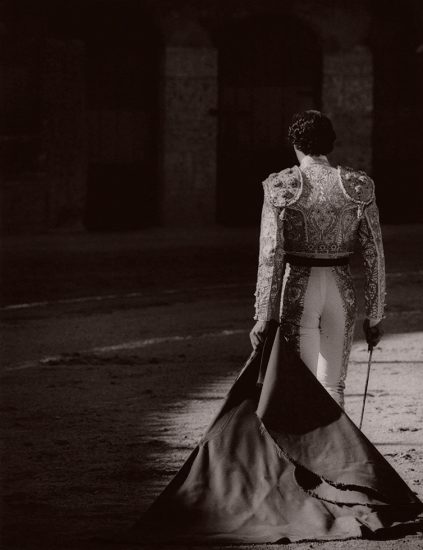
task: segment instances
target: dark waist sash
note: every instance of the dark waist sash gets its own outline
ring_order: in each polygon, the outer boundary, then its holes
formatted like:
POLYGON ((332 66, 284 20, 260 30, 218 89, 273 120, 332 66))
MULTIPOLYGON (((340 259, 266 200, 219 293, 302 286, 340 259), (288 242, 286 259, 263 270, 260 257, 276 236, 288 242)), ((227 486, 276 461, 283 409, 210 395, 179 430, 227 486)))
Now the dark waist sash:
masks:
POLYGON ((349 263, 349 256, 334 258, 318 258, 299 256, 293 255, 289 253, 285 255, 286 262, 292 265, 300 266, 321 267, 348 265, 349 263))

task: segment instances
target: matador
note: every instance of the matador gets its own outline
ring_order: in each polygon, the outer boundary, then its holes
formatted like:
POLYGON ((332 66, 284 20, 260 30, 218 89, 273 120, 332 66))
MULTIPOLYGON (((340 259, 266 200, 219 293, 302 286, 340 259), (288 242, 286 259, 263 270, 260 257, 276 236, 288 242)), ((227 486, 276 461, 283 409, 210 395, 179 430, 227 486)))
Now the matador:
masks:
MULTIPOLYGON (((264 198, 261 218, 259 259, 254 319, 262 326, 272 319, 280 323, 282 331, 298 352, 304 362, 339 405, 343 406, 346 373, 352 342, 357 309, 356 294, 348 261, 354 252, 360 253, 364 261, 365 287, 366 337, 372 339, 371 331, 375 331, 376 344, 380 337, 380 322, 384 316, 385 294, 385 268, 382 238, 373 180, 365 172, 342 166, 332 167, 324 151, 331 147, 328 132, 332 127, 328 118, 316 111, 308 111, 297 116, 290 130, 290 137, 301 164, 272 174, 263 182, 264 198)), ((260 338, 260 330, 252 331, 253 346, 260 338)))

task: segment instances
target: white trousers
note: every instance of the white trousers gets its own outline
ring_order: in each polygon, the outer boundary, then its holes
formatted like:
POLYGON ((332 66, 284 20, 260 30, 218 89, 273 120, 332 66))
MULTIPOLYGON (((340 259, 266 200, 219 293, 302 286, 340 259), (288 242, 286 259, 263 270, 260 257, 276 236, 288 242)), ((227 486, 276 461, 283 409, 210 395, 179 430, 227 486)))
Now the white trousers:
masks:
POLYGON ((316 267, 294 266, 287 264, 283 280, 282 297, 281 325, 288 339, 292 341, 304 362, 332 397, 343 407, 345 383, 348 361, 352 343, 356 311, 356 297, 349 266, 325 267, 316 267))

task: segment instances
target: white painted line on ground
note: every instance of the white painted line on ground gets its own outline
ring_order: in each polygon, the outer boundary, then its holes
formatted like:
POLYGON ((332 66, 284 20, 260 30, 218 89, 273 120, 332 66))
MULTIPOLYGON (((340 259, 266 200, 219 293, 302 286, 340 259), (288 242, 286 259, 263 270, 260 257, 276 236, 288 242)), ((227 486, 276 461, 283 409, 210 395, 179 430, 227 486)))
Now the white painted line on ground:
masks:
POLYGON ((180 341, 185 341, 200 338, 227 336, 244 333, 248 331, 235 328, 234 330, 226 330, 215 332, 205 333, 198 335, 174 336, 153 338, 133 341, 115 345, 100 347, 96 347, 89 350, 93 353, 107 353, 113 351, 118 351, 142 348, 150 345, 154 345, 164 343, 180 341))
MULTIPOLYGON (((136 292, 120 294, 99 295, 75 298, 63 299, 16 304, 12 304, 0 307, 0 311, 16 310, 50 306, 60 304, 72 304, 89 302, 94 301, 103 301, 115 299, 135 298, 142 297, 149 298, 154 294, 156 296, 162 294, 174 294, 178 292, 185 292, 185 289, 181 288, 182 289, 167 289, 159 291, 145 292, 136 292)), ((202 290, 211 290, 251 286, 252 285, 232 283, 233 284, 227 284, 208 286, 189 289, 192 292, 196 292, 202 290)))
POLYGON ((419 276, 423 275, 423 270, 413 270, 415 271, 401 272, 394 272, 386 273, 386 276, 389 278, 403 277, 413 275, 419 275, 419 276))
MULTIPOLYGON (((103 301, 115 299, 119 299, 143 297, 150 297, 151 294, 144 292, 131 292, 133 293, 99 295, 75 298, 53 300, 51 301, 42 301, 16 304, 12 304, 0 307, 0 311, 25 309, 62 304, 72 304, 89 302, 94 301, 103 301)), ((243 284, 233 283, 231 284, 226 284, 192 288, 190 292, 195 292, 203 290, 210 290, 241 287, 250 287, 250 284, 243 284)), ((412 275, 423 275, 423 270, 406 272, 397 272, 387 273, 387 278, 399 278, 412 275)), ((180 289, 167 289, 159 291, 155 291, 155 295, 166 294, 174 294, 178 292, 183 292, 186 290, 182 288, 180 289)), ((360 276, 353 276, 354 280, 362 279, 364 277, 360 276)))
MULTIPOLYGON (((120 351, 138 349, 157 344, 184 341, 203 338, 214 337, 223 337, 247 333, 248 331, 244 329, 228 329, 219 331, 192 335, 178 336, 180 335, 144 339, 126 342, 119 344, 97 347, 77 352, 81 354, 94 353, 106 353, 116 351, 120 351)), ((47 365, 51 362, 63 361, 68 355, 47 356, 37 360, 28 361, 15 366, 8 367, 2 370, 6 372, 21 370, 47 365)))
POLYGON ((2 310, 9 310, 26 309, 36 307, 43 307, 51 305, 60 304, 65 304, 80 303, 94 301, 100 301, 114 299, 136 297, 141 297, 146 295, 145 293, 135 292, 134 293, 120 294, 101 295, 75 298, 64 299, 60 299, 52 301, 45 301, 25 303, 17 304, 13 304, 6 306, 0 308, 2 310))

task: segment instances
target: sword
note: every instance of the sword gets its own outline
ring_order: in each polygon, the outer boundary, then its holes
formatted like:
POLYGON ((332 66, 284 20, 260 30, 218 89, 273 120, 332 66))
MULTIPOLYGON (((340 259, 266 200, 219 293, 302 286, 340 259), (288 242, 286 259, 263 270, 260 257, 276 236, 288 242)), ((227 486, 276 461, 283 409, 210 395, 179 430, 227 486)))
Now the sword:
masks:
POLYGON ((363 421, 365 406, 367 394, 370 372, 371 367, 373 350, 373 346, 369 344, 368 349, 369 353, 369 357, 367 370, 367 374, 364 393, 363 400, 361 415, 359 426, 360 431, 362 426, 363 421))

